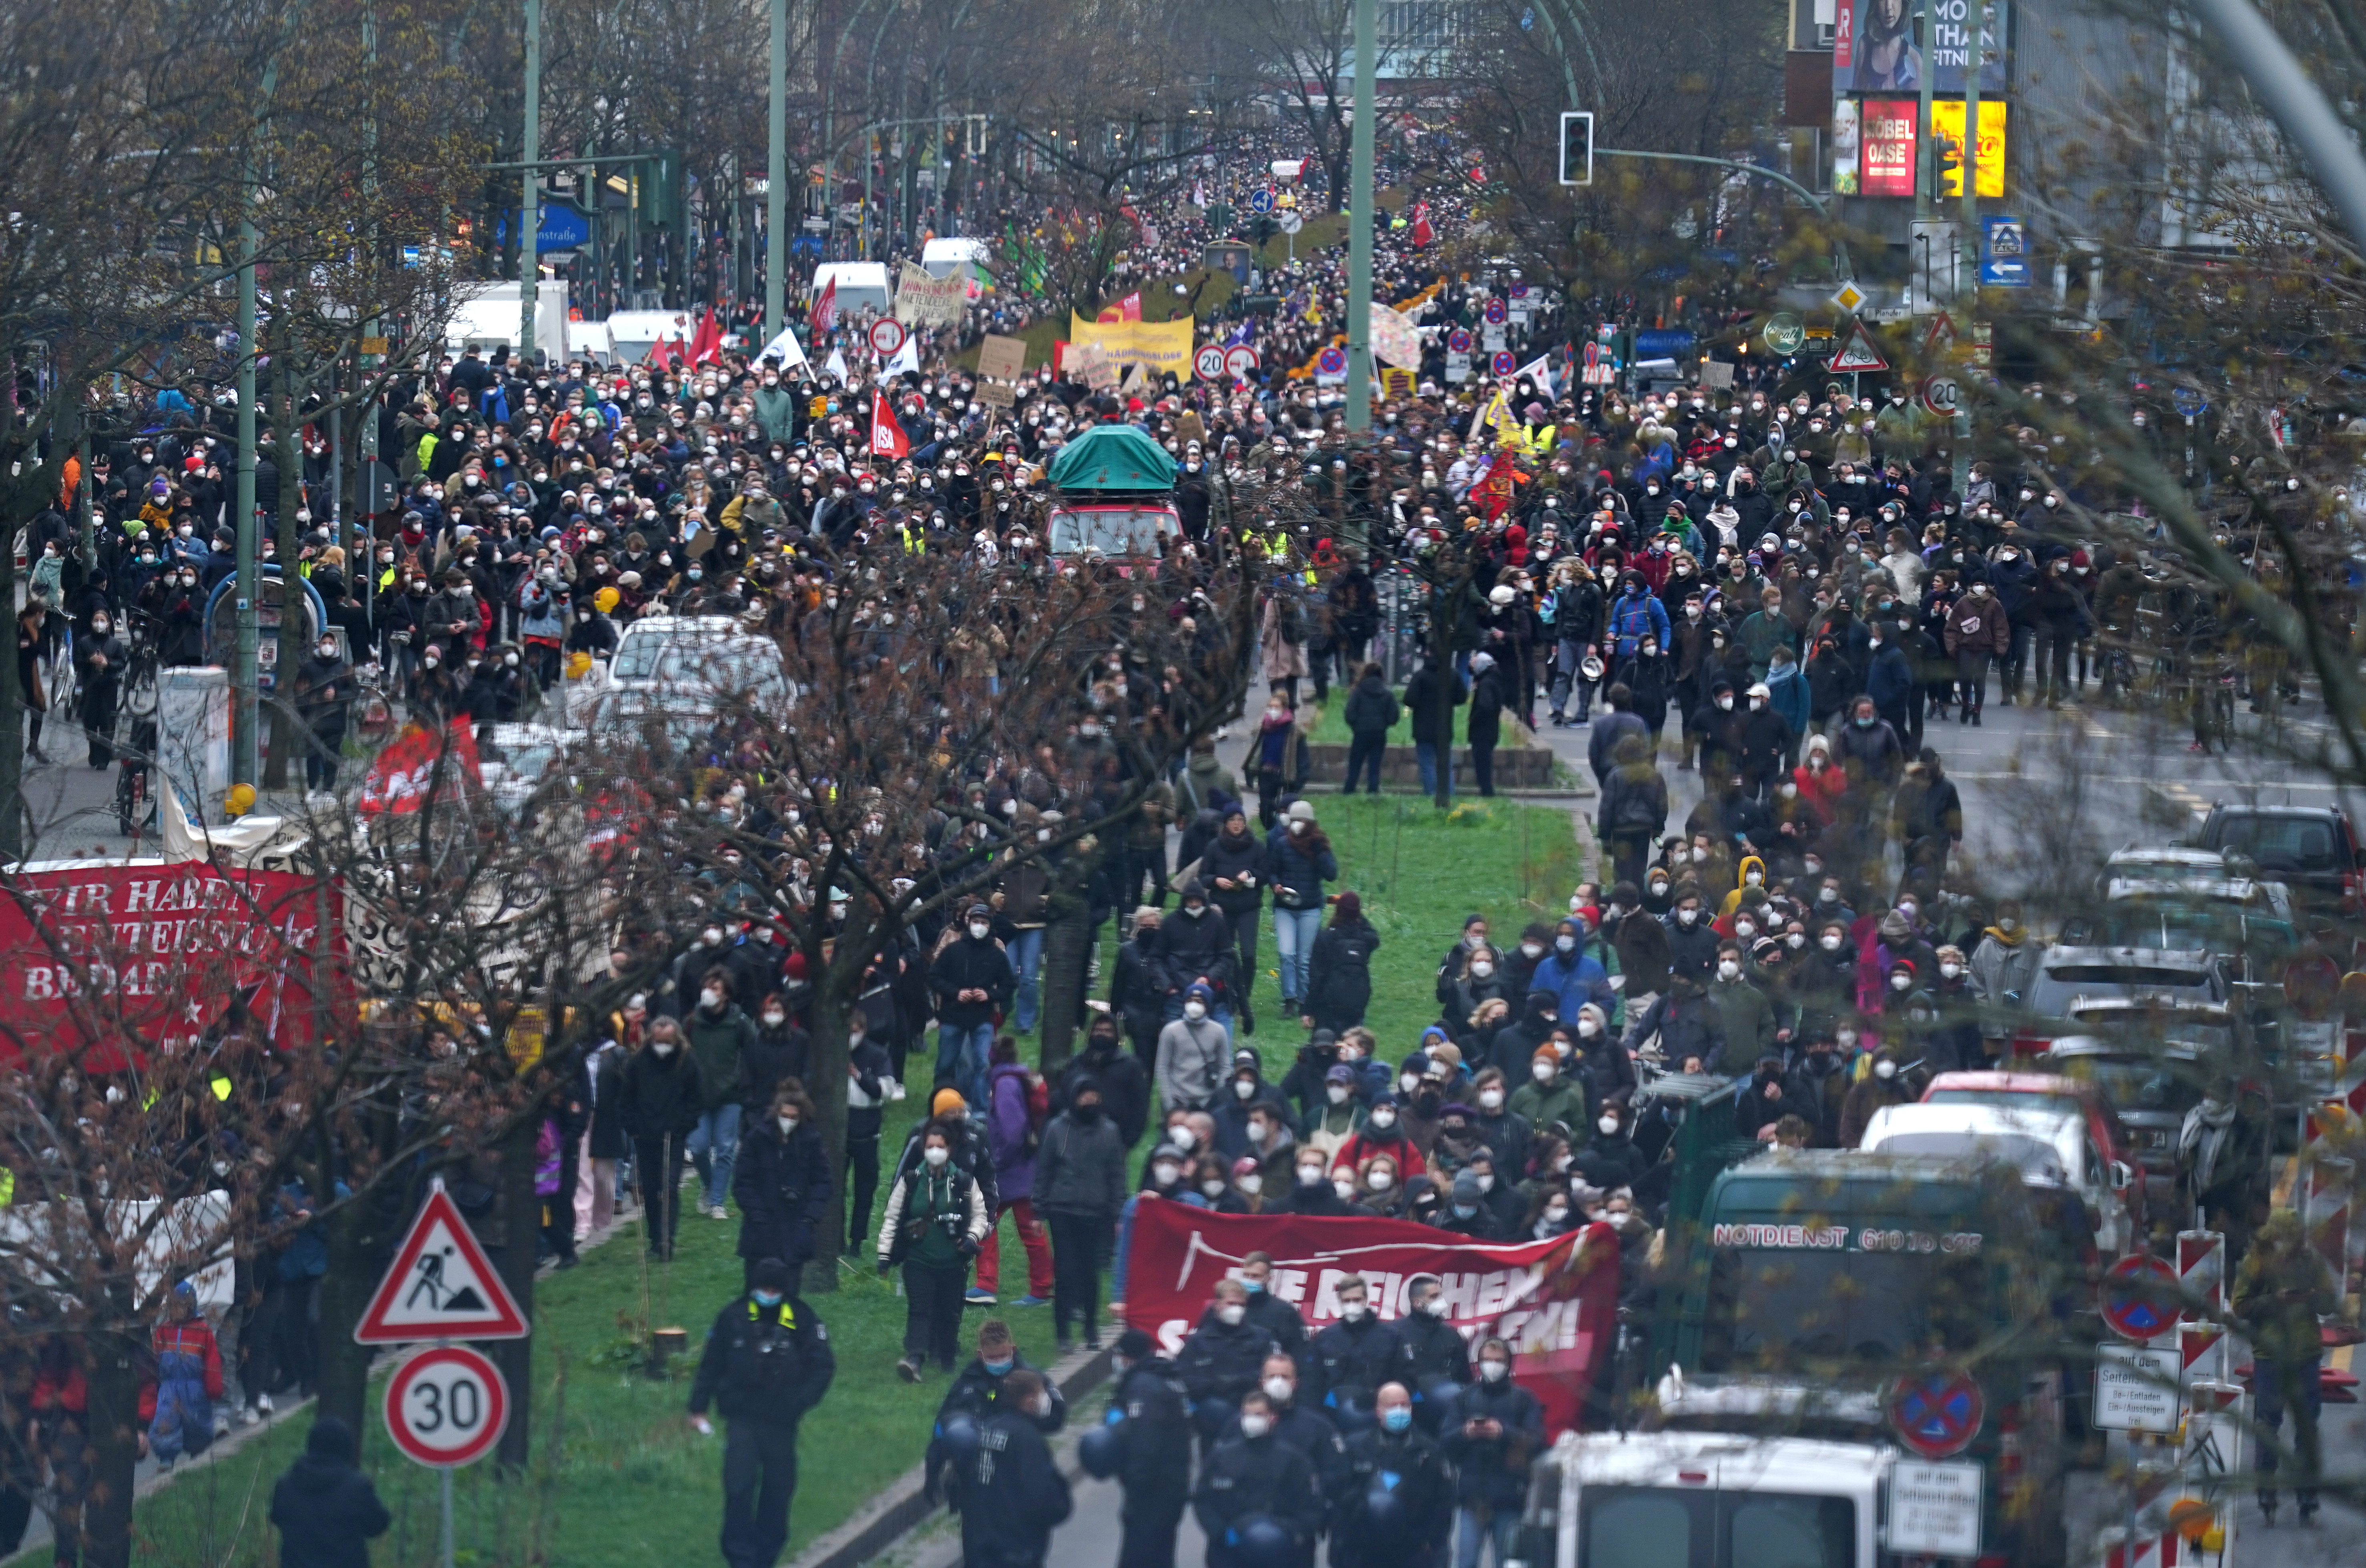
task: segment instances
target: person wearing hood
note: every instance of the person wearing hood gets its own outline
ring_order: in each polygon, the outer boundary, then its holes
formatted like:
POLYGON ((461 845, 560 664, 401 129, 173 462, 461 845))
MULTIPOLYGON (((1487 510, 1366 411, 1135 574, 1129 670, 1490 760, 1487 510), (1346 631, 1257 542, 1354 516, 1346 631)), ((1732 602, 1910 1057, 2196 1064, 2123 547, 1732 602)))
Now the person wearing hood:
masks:
POLYGON ((1526 1167, 1532 1129, 1527 1120, 1510 1108, 1510 1081, 1503 1068, 1489 1065, 1475 1077, 1473 1095, 1474 1106, 1473 1124, 1489 1148, 1494 1152, 1496 1168, 1515 1178, 1526 1167))
POLYGON ((1138 1143, 1147 1125, 1150 1108, 1150 1071, 1144 1061, 1122 1047, 1116 1021, 1104 1012, 1093 1014, 1084 1051, 1064 1071, 1053 1102, 1062 1109, 1073 1103, 1079 1085, 1089 1077, 1100 1090, 1104 1111, 1117 1130, 1122 1145, 1129 1150, 1138 1143))
POLYGON ((358 1448, 351 1428, 335 1416, 318 1418, 307 1435, 306 1451, 276 1483, 268 1517, 280 1534, 281 1568, 369 1568, 368 1541, 386 1533, 393 1519, 357 1465, 358 1448))
POLYGON ((1954 782, 1946 777, 1940 755, 1932 748, 1922 748, 1893 800, 1891 832, 1903 850, 1908 874, 1925 871, 1936 881, 1944 876, 1948 857, 1963 842, 1964 813, 1959 793, 1954 782))
MULTIPOLYGON (((1843 1100, 1838 1133, 1839 1146, 1845 1149, 1858 1148, 1876 1112, 1884 1108, 1909 1103, 1915 1098, 1915 1091, 1894 1048, 1887 1046, 1876 1053, 1869 1071, 1850 1088, 1843 1100)), ((1901 962, 1910 981, 1911 969, 1901 962)))
POLYGON ((1592 1001, 1608 1015, 1616 1010, 1618 998, 1604 963, 1590 951, 1590 931, 1583 919, 1572 915, 1557 921, 1551 934, 1549 953, 1538 965, 1530 982, 1530 992, 1549 991, 1555 996, 1554 1018, 1573 1021, 1579 1009, 1592 1001))
POLYGON ((1637 1185, 1650 1168, 1642 1153, 1633 1142, 1628 1108, 1616 1101, 1600 1106, 1583 1145, 1572 1150, 1572 1168, 1590 1185, 1607 1190, 1637 1185))
POLYGON ((1277 1126, 1288 1126, 1287 1098, 1278 1086, 1263 1077, 1261 1060, 1253 1049, 1240 1046, 1233 1052, 1229 1074, 1208 1109, 1215 1125, 1214 1148, 1229 1160, 1245 1154, 1264 1157, 1277 1126), (1251 1124, 1262 1120, 1265 1134, 1258 1136, 1251 1124))
POLYGON ((1494 795, 1493 754, 1500 740, 1503 712, 1515 700, 1504 671, 1498 665, 1494 655, 1482 650, 1470 656, 1471 689, 1465 734, 1479 793, 1483 797, 1494 795))
POLYGON ((1815 1122, 1815 1106, 1802 1096, 1786 1076, 1782 1056, 1771 1053, 1759 1058, 1751 1081, 1734 1103, 1734 1136, 1758 1142, 1773 1142, 1776 1124, 1787 1116, 1796 1116, 1812 1127, 1815 1122))
MULTIPOLYGON (((1612 942, 1626 985, 1621 1002, 1630 1008, 1666 990, 1673 959, 1665 926, 1652 915, 1637 881, 1622 877, 1614 891, 1614 906, 1627 911, 1618 921, 1612 942)), ((1667 878, 1663 868, 1654 868, 1659 881, 1664 886, 1667 878)))
POLYGON ((680 1023, 669 1016, 650 1020, 646 1045, 627 1062, 621 1076, 620 1111, 624 1130, 633 1141, 635 1178, 642 1191, 650 1256, 661 1260, 671 1257, 679 1214, 679 1176, 687 1138, 699 1124, 704 1110, 703 1087, 697 1066, 683 1043, 680 1023))
POLYGON ((1203 736, 1192 744, 1189 761, 1177 786, 1178 813, 1182 820, 1190 820, 1202 812, 1220 809, 1220 803, 1238 801, 1243 792, 1236 777, 1217 759, 1214 738, 1203 736))
POLYGON ((2020 901, 2006 898, 1998 904, 1996 920, 1986 927, 1970 957, 1970 966, 1984 1002, 1982 1027, 1985 1051, 1993 1058, 2005 1055, 2011 1032, 2011 1015, 2025 1007, 2038 970, 2043 946, 2031 939, 2020 901))
POLYGON ((1388 735, 1402 716, 1403 708, 1387 683, 1383 668, 1379 662, 1366 663, 1345 705, 1344 715, 1351 738, 1345 794, 1354 795, 1358 779, 1369 775, 1369 794, 1379 795, 1388 735))
POLYGON ((1466 1168, 1453 1176, 1448 1201, 1440 1209, 1433 1224, 1439 1230, 1481 1241, 1500 1241, 1507 1238, 1477 1174, 1466 1168))
POLYGON ((1125 1147, 1105 1109, 1098 1081, 1087 1077, 1077 1080, 1066 1107, 1044 1125, 1034 1168, 1036 1203, 1050 1223, 1055 1271, 1054 1324, 1057 1341, 1064 1353, 1072 1346, 1072 1325, 1080 1325, 1086 1348, 1099 1349, 1098 1296, 1103 1258, 1125 1200, 1125 1147))
POLYGON ((1326 1161, 1335 1159, 1338 1150, 1355 1134, 1363 1122, 1363 1108, 1356 1094, 1354 1070, 1336 1062, 1325 1070, 1318 1103, 1303 1113, 1298 1139, 1301 1149, 1321 1153, 1326 1161))
POLYGON ((1308 963, 1303 1020, 1311 1029, 1343 1032, 1362 1023, 1371 999, 1370 962, 1381 942, 1377 931, 1363 915, 1359 893, 1350 890, 1337 895, 1330 921, 1316 933, 1308 963))

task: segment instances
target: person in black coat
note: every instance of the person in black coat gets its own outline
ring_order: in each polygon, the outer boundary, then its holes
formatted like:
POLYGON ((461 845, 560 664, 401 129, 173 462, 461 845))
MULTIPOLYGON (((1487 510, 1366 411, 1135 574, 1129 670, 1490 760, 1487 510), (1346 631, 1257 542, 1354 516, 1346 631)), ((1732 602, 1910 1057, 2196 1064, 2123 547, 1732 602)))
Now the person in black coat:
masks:
POLYGON ((738 1247, 751 1287, 755 1267, 766 1258, 782 1259, 794 1273, 815 1256, 824 1225, 834 1231, 834 1188, 818 1116, 802 1084, 793 1078, 782 1082, 766 1114, 743 1134, 731 1191, 742 1213, 738 1247))
POLYGON ((1303 1453, 1276 1437, 1273 1404, 1263 1391, 1253 1389, 1242 1398, 1238 1436, 1215 1445, 1206 1460, 1192 1503, 1206 1539, 1208 1568, 1244 1568, 1243 1531, 1269 1521, 1289 1539, 1292 1563, 1311 1563, 1324 1521, 1324 1503, 1312 1464, 1303 1453))
POLYGON ((849 1074, 844 1145, 845 1166, 842 1175, 851 1201, 848 1229, 841 1247, 845 1256, 857 1257, 869 1235, 872 1213, 880 1178, 880 1144, 892 1064, 889 1054, 869 1031, 864 1014, 859 1008, 850 1016, 849 1074))
MULTIPOLYGON (((1457 1468, 1459 1527, 1463 1531, 1492 1536, 1497 1562, 1510 1559, 1527 1495, 1531 1462, 1546 1444, 1542 1411, 1535 1396, 1511 1380, 1512 1352, 1504 1339, 1492 1337, 1482 1341, 1478 1351, 1479 1380, 1462 1391, 1456 1427, 1442 1436, 1442 1448, 1457 1468)), ((1475 1562, 1477 1553, 1466 1548, 1468 1560, 1475 1562)))
POLYGON ((1318 932, 1311 953, 1304 1021, 1311 1029, 1341 1032, 1363 1023, 1372 995, 1370 962, 1381 942, 1376 931, 1362 915, 1359 893, 1350 890, 1338 894, 1330 921, 1318 932))
POLYGON ((773 1568, 788 1540, 788 1514, 796 1483, 796 1438, 802 1416, 820 1403, 834 1378, 835 1361, 826 1327, 811 1308, 793 1292, 794 1271, 779 1258, 764 1258, 752 1270, 749 1289, 720 1310, 706 1337, 689 1400, 690 1423, 703 1434, 713 1432, 705 1412, 711 1403, 726 1419, 727 1430, 723 1465, 725 1502, 720 1538, 721 1553, 728 1568, 773 1568))
POLYGON ((357 1447, 352 1430, 336 1416, 321 1416, 309 1431, 305 1453, 276 1483, 268 1517, 282 1537, 279 1561, 284 1568, 369 1568, 368 1540, 387 1532, 392 1517, 379 1499, 369 1478, 356 1468, 357 1447))
POLYGON ((1124 1446, 1122 1465, 1117 1474, 1125 1494, 1121 1515, 1123 1532, 1118 1568, 1175 1568, 1175 1539, 1184 1507, 1189 1500, 1192 1450, 1188 1394, 1174 1363, 1155 1354, 1155 1343, 1145 1331, 1129 1327, 1116 1341, 1113 1366, 1117 1378, 1110 1406, 1112 1416, 1121 1417, 1124 1446))
POLYGON ((1052 1530, 1069 1517, 1074 1506, 1068 1481, 1053 1461, 1036 1418, 1051 1399, 1042 1375, 1025 1370, 1008 1374, 1008 1404, 979 1419, 977 1448, 953 1468, 951 1503, 961 1514, 963 1561, 973 1568, 1038 1568, 1046 1558, 1052 1530))
POLYGON ((1108 1000, 1110 1012, 1121 1021, 1133 1052, 1144 1064, 1155 1063, 1158 1035, 1165 1023, 1166 987, 1163 982, 1160 950, 1162 911, 1146 904, 1136 910, 1132 937, 1121 944, 1112 970, 1108 1000))
POLYGON ((1466 734, 1479 794, 1483 797, 1494 795, 1493 764, 1493 753, 1500 739, 1503 711, 1512 699, 1505 671, 1499 668, 1493 654, 1482 652, 1472 655, 1470 665, 1473 674, 1466 734))
POLYGON ((1151 1095, 1149 1073, 1142 1058, 1125 1051, 1121 1044, 1117 1022, 1107 1014, 1095 1014, 1084 1051, 1073 1060, 1059 1080, 1053 1107, 1055 1111, 1071 1106, 1079 1085, 1088 1080, 1099 1089, 1104 1111, 1117 1130, 1124 1148, 1132 1149, 1147 1126, 1151 1095))
POLYGON ((633 1141, 635 1176, 642 1193, 650 1255, 660 1259, 670 1258, 679 1219, 679 1176, 687 1138, 704 1112, 704 1088, 676 1021, 660 1017, 649 1024, 649 1043, 626 1064, 621 1075, 620 1110, 625 1132, 633 1141))
POLYGON ((1429 1568, 1443 1561, 1454 1517, 1455 1479, 1439 1446, 1416 1427, 1412 1394, 1403 1382, 1391 1382, 1378 1389, 1377 1425, 1347 1439, 1347 1477, 1339 1495, 1331 1500, 1329 1561, 1339 1568, 1429 1568))
POLYGON ((1409 1310, 1394 1325, 1407 1347, 1415 1415, 1425 1430, 1436 1434, 1441 1394, 1448 1386, 1458 1389, 1474 1380, 1468 1343, 1446 1319, 1444 1284, 1438 1275, 1422 1274, 1409 1280, 1404 1294, 1409 1310))
POLYGON ((1369 794, 1379 795, 1388 734, 1403 713, 1399 702, 1388 687, 1382 667, 1377 662, 1365 665, 1345 705, 1344 716, 1351 736, 1346 782, 1342 793, 1353 795, 1359 776, 1369 776, 1369 794))
POLYGON ((1797 1115, 1812 1129, 1816 1122, 1816 1105, 1800 1095, 1786 1082, 1782 1057, 1772 1054, 1758 1060, 1753 1077, 1734 1106, 1734 1135, 1742 1139, 1759 1139, 1786 1115, 1797 1115))
POLYGON ((1194 1418, 1204 1436, 1213 1438, 1245 1395, 1256 1388, 1264 1359, 1282 1348, 1270 1330, 1249 1320, 1246 1288, 1237 1279, 1224 1279, 1215 1284, 1212 1301, 1177 1357, 1177 1369, 1194 1407, 1194 1418))
POLYGON ((1306 1404, 1338 1423, 1353 1415, 1372 1415, 1379 1389, 1414 1375, 1411 1348, 1395 1325, 1382 1322, 1370 1307, 1369 1289, 1360 1276, 1350 1272, 1334 1282, 1340 1317, 1313 1336, 1306 1356, 1306 1404))
MULTIPOLYGON (((750 1126, 771 1111, 783 1081, 794 1078, 802 1083, 808 1077, 811 1063, 811 1038, 790 1016, 784 998, 776 992, 762 996, 751 1009, 758 1016, 758 1029, 752 1040, 742 1047, 739 1065, 742 1126, 750 1126)), ((860 1029, 859 1011, 852 1022, 860 1029)))
POLYGON ((1616 1101, 1603 1104, 1585 1144, 1572 1153, 1572 1169, 1583 1175, 1587 1183, 1608 1191, 1622 1186, 1631 1187, 1645 1175, 1648 1166, 1628 1132, 1627 1107, 1616 1101))

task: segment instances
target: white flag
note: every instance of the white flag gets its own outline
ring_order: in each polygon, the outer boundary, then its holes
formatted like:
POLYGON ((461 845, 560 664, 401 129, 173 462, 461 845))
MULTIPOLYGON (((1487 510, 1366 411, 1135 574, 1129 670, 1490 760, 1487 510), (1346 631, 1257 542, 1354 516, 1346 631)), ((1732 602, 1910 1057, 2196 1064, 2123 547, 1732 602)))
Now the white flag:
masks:
POLYGON ((890 379, 907 371, 918 374, 921 367, 918 347, 918 333, 908 334, 896 353, 887 362, 881 372, 883 379, 890 379))
POLYGON ((834 346, 832 352, 824 368, 825 373, 836 378, 840 385, 851 385, 851 379, 848 367, 841 350, 834 346))
POLYGON ((1513 378, 1515 382, 1521 377, 1530 377, 1542 389, 1548 398, 1556 394, 1554 379, 1549 366, 1549 355, 1540 355, 1538 358, 1515 371, 1513 378))
POLYGON ((799 367, 809 367, 809 362, 802 345, 796 338, 794 328, 784 327, 781 333, 762 349, 757 357, 759 362, 767 357, 776 357, 784 371, 799 367))

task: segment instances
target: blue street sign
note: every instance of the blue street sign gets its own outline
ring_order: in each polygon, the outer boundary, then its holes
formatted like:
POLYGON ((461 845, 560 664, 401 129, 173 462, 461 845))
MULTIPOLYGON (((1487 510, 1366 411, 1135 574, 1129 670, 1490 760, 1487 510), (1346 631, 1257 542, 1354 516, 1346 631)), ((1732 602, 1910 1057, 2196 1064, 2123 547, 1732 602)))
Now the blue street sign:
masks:
MULTIPOLYGON (((546 254, 580 248, 589 243, 591 235, 590 221, 585 215, 566 205, 545 204, 541 207, 536 244, 537 252, 546 254)), ((496 245, 506 243, 506 214, 496 221, 496 245)))
POLYGON ((2195 418, 2209 406, 2196 389, 2180 385, 2172 389, 2171 400, 2178 412, 2187 419, 2195 418))
POLYGON ((1635 334, 1634 354, 1638 359, 1671 357, 1692 350, 1696 341, 1696 334, 1688 329, 1641 330, 1635 334))
POLYGON ((1990 216, 1983 218, 1983 233, 1979 269, 1979 283, 1985 287, 2027 288, 2031 285, 2026 229, 2022 219, 2007 216, 1990 216))
POLYGON ((1253 210, 1261 213, 1270 212, 1275 205, 1275 194, 1271 188, 1262 186, 1251 192, 1247 203, 1253 210))

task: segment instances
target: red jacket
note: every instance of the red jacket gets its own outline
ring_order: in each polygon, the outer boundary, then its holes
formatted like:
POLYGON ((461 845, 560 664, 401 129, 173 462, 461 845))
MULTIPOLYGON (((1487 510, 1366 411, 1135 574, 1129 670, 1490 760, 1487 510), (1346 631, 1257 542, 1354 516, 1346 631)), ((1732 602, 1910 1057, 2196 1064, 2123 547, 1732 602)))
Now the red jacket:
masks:
MULTIPOLYGON (((209 1399, 220 1399, 224 1391, 222 1366, 216 1337, 202 1314, 194 1314, 183 1321, 160 1323, 152 1333, 152 1348, 159 1363, 169 1354, 179 1353, 197 1358, 203 1363, 205 1390, 209 1399)), ((152 1374, 142 1387, 139 1410, 142 1421, 152 1421, 155 1415, 157 1379, 152 1374)))

